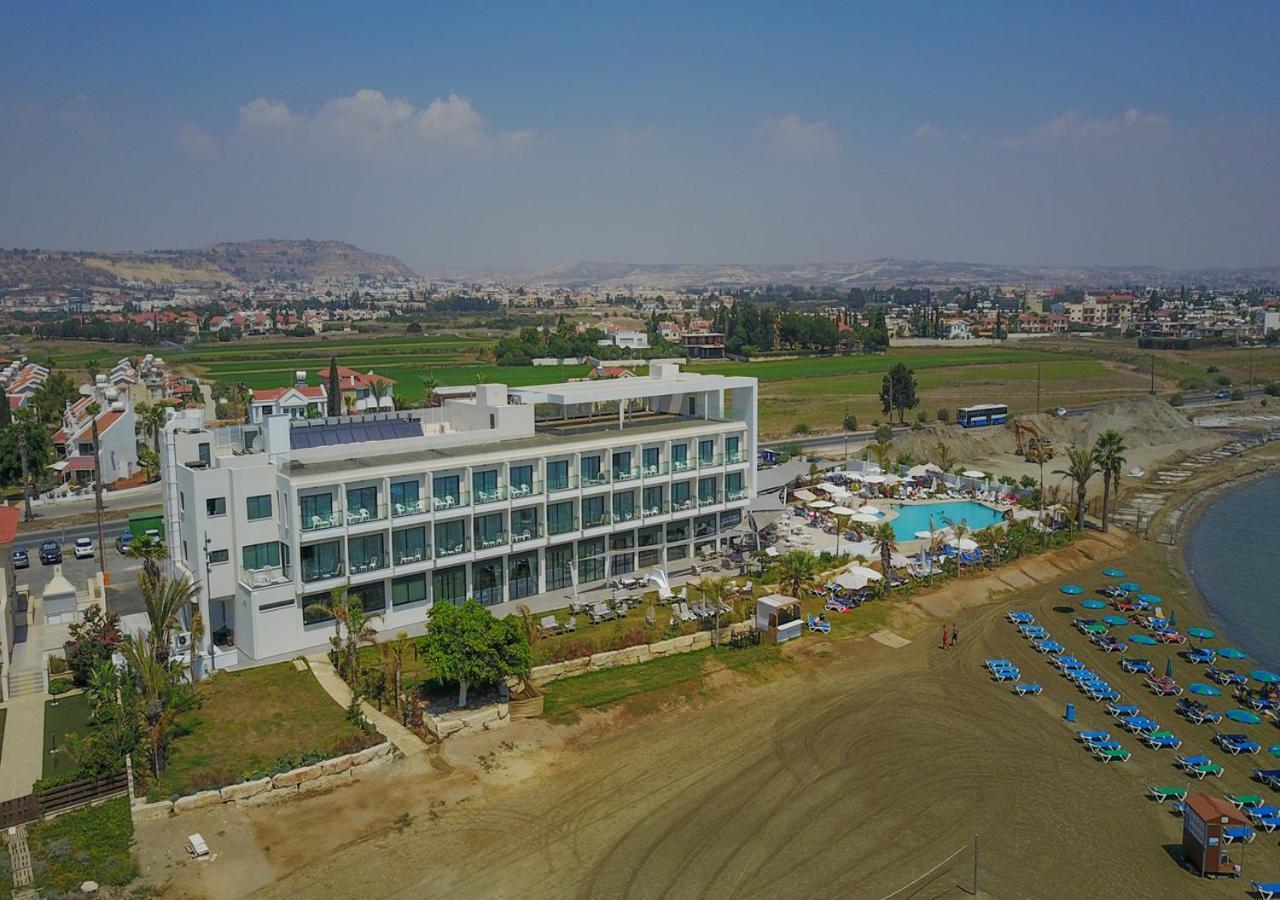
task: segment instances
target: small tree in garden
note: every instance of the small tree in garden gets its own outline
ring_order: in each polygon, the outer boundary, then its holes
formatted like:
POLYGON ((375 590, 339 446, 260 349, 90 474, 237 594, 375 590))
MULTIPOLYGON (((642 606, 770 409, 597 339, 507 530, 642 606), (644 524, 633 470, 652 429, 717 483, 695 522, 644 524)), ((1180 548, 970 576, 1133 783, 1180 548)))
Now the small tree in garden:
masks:
POLYGON ((892 574, 891 559, 896 547, 896 536, 893 527, 890 523, 884 522, 877 526, 873 533, 874 546, 880 555, 883 581, 883 589, 886 596, 890 593, 892 574))
POLYGON ((443 681, 457 681, 459 688, 458 707, 466 707, 468 689, 471 684, 492 685, 509 676, 527 677, 531 666, 531 653, 528 641, 518 621, 513 617, 498 619, 472 598, 459 606, 446 603, 434 604, 428 612, 427 631, 419 643, 420 653, 426 664, 443 681))
POLYGON ((101 605, 93 604, 86 610, 82 621, 69 625, 70 640, 65 644, 65 653, 69 670, 72 674, 74 683, 80 687, 87 687, 91 680, 91 674, 100 662, 109 661, 122 642, 119 614, 105 612, 101 605))
POLYGON ((802 597, 802 591, 808 587, 816 574, 816 561, 812 554, 803 550, 792 550, 782 556, 778 561, 777 568, 780 588, 789 595, 798 598, 802 597))
POLYGON ((718 642, 720 626, 721 603, 727 594, 726 586, 723 581, 706 578, 697 583, 696 588, 701 597, 704 604, 711 606, 714 611, 714 629, 712 637, 713 643, 718 646, 718 642))

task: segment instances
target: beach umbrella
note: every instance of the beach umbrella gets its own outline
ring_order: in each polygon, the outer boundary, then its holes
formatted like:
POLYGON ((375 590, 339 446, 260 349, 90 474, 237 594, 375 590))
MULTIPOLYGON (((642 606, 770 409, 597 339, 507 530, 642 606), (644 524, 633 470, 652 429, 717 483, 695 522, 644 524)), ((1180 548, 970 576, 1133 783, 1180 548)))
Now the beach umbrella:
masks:
POLYGON ((850 508, 842 506, 833 506, 829 511, 831 514, 839 516, 851 516, 855 514, 854 510, 850 508))
POLYGON ((1272 754, 1273 756, 1280 757, 1280 744, 1275 744, 1268 747, 1268 752, 1272 754))
POLYGON ((1084 593, 1084 589, 1078 585, 1070 584, 1065 584, 1060 587, 1060 592, 1067 595, 1079 595, 1084 593))
POLYGON ((816 500, 808 502, 807 506, 812 509, 819 509, 819 510, 832 508, 835 504, 827 500, 816 500))
POLYGON ((1169 658, 1166 662, 1165 677, 1172 678, 1173 673, 1172 658, 1169 658))
POLYGON ((1083 608, 1092 610, 1105 609, 1107 605, 1104 601, 1092 599, 1088 599, 1081 602, 1083 608))
POLYGON ((1150 635, 1140 633, 1131 636, 1129 639, 1129 643, 1150 646, 1155 646, 1158 642, 1150 635))
POLYGON ((1247 654, 1243 651, 1233 647, 1226 647, 1217 651, 1219 657, 1236 660, 1245 659, 1247 654))
POLYGON ((1176 611, 1170 610, 1168 614, 1168 622, 1171 627, 1175 627, 1177 623, 1176 620, 1176 611))
POLYGON ((1141 591, 1141 585, 1137 583, 1129 581, 1127 581, 1120 584, 1119 588, 1127 592, 1137 592, 1141 591))
POLYGON ((948 542, 953 546, 960 551, 969 552, 978 549, 978 544, 974 540, 967 538, 961 538, 948 542))
POLYGON ((853 590, 859 590, 865 587, 869 582, 882 580, 882 576, 879 572, 862 566, 853 566, 847 572, 843 573, 835 578, 835 583, 846 589, 853 590))
POLYGON ((1128 619, 1123 616, 1114 614, 1110 614, 1102 617, 1102 621, 1114 626, 1122 626, 1128 623, 1128 619))
POLYGON ((1226 717, 1238 722, 1251 725, 1259 724, 1261 720, 1259 716, 1251 711, 1240 709, 1234 709, 1225 713, 1226 717))
POLYGON ((858 512, 868 514, 874 516, 879 516, 883 514, 879 508, 870 504, 864 504, 863 506, 859 507, 858 512))
POLYGON ((918 531, 914 533, 914 539, 929 540, 935 535, 928 531, 918 531))
POLYGON ((1107 568, 1102 571, 1103 576, 1110 578, 1123 578, 1126 574, 1123 570, 1115 568, 1107 568))
POLYGON ((1157 605, 1163 603, 1163 598, 1159 595, 1148 593, 1139 593, 1136 598, 1148 604, 1157 605))
POLYGON ((1204 696, 1216 697, 1221 695, 1221 691, 1217 686, 1200 683, 1194 683, 1188 686, 1188 690, 1193 693, 1204 696))
POLYGON ((1192 637, 1198 638, 1204 640, 1209 640, 1216 637, 1216 633, 1210 629, 1199 627, 1192 627, 1187 629, 1188 634, 1192 637))
POLYGON ((872 474, 865 477, 864 481, 868 484, 881 484, 885 482, 885 476, 880 474, 872 474))
POLYGON ((1250 676, 1261 683, 1268 684, 1280 683, 1280 676, 1267 670, 1258 669, 1250 672, 1250 676))
MULTIPOLYGON (((866 514, 861 511, 857 511, 850 517, 851 521, 863 524, 876 524, 880 521, 876 516, 866 514)), ((925 539, 929 537, 928 532, 924 533, 925 539)))

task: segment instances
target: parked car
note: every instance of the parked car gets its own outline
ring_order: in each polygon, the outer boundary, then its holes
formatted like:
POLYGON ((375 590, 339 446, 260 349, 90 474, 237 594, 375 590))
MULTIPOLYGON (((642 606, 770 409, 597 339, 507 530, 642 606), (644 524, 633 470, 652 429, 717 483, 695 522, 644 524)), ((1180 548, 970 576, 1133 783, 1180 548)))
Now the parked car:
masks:
POLYGON ((92 559, 95 554, 95 549, 91 539, 86 537, 75 539, 73 547, 73 551, 75 559, 92 559))
POLYGON ((130 546, 135 537, 127 530, 117 536, 115 543, 118 552, 123 555, 128 555, 130 546))
POLYGON ((1057 407, 1054 413, 1056 417, 1062 418, 1067 415, 1067 408, 1059 406, 1061 407, 1057 407))
POLYGON ((1224 389, 1218 391, 1214 394, 1215 399, 1222 400, 1227 400, 1231 398, 1231 391, 1224 389))
POLYGON ((24 549, 14 549, 11 555, 12 566, 14 570, 28 568, 30 564, 28 552, 24 549))
POLYGON ((57 541, 50 540, 42 543, 39 552, 40 560, 43 565, 48 565, 57 564, 62 562, 62 551, 60 546, 57 541))

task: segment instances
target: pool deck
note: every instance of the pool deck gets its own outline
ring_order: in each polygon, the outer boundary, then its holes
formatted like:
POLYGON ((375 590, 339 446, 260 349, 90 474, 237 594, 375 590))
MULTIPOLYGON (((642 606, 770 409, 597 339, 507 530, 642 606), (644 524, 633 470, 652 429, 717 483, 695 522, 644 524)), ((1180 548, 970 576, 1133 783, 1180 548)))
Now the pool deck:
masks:
MULTIPOLYGON (((800 540, 787 539, 787 543, 795 548, 811 550, 815 555, 824 552, 836 553, 838 548, 839 552, 873 561, 879 558, 871 540, 855 542, 842 537, 837 541, 835 534, 828 534, 819 528, 799 524, 798 518, 787 517, 786 521, 789 529, 789 534, 796 535, 800 540)), ((984 500, 971 498, 928 500, 906 500, 858 497, 844 503, 850 508, 857 509, 870 504, 883 512, 882 521, 891 523, 900 515, 895 506, 923 506, 966 503, 976 503, 1003 514, 1011 509, 1016 509, 1016 505, 1003 505, 984 500)), ((912 538, 897 540, 898 553, 909 555, 926 548, 929 540, 912 538)), ((937 532, 942 533, 946 528, 939 528, 937 532)))

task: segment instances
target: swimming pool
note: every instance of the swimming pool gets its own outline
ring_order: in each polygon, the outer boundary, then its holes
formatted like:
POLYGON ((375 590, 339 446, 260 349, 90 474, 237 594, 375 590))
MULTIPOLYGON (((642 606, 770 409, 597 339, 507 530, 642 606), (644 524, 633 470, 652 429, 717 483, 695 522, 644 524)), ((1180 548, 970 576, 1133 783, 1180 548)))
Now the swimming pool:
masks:
POLYGON ((940 531, 949 524, 964 522, 970 531, 975 531, 1003 521, 1003 513, 975 501, 946 501, 904 505, 893 507, 900 514, 891 522, 898 541, 915 540, 915 533, 930 530, 931 524, 934 531, 940 531))

